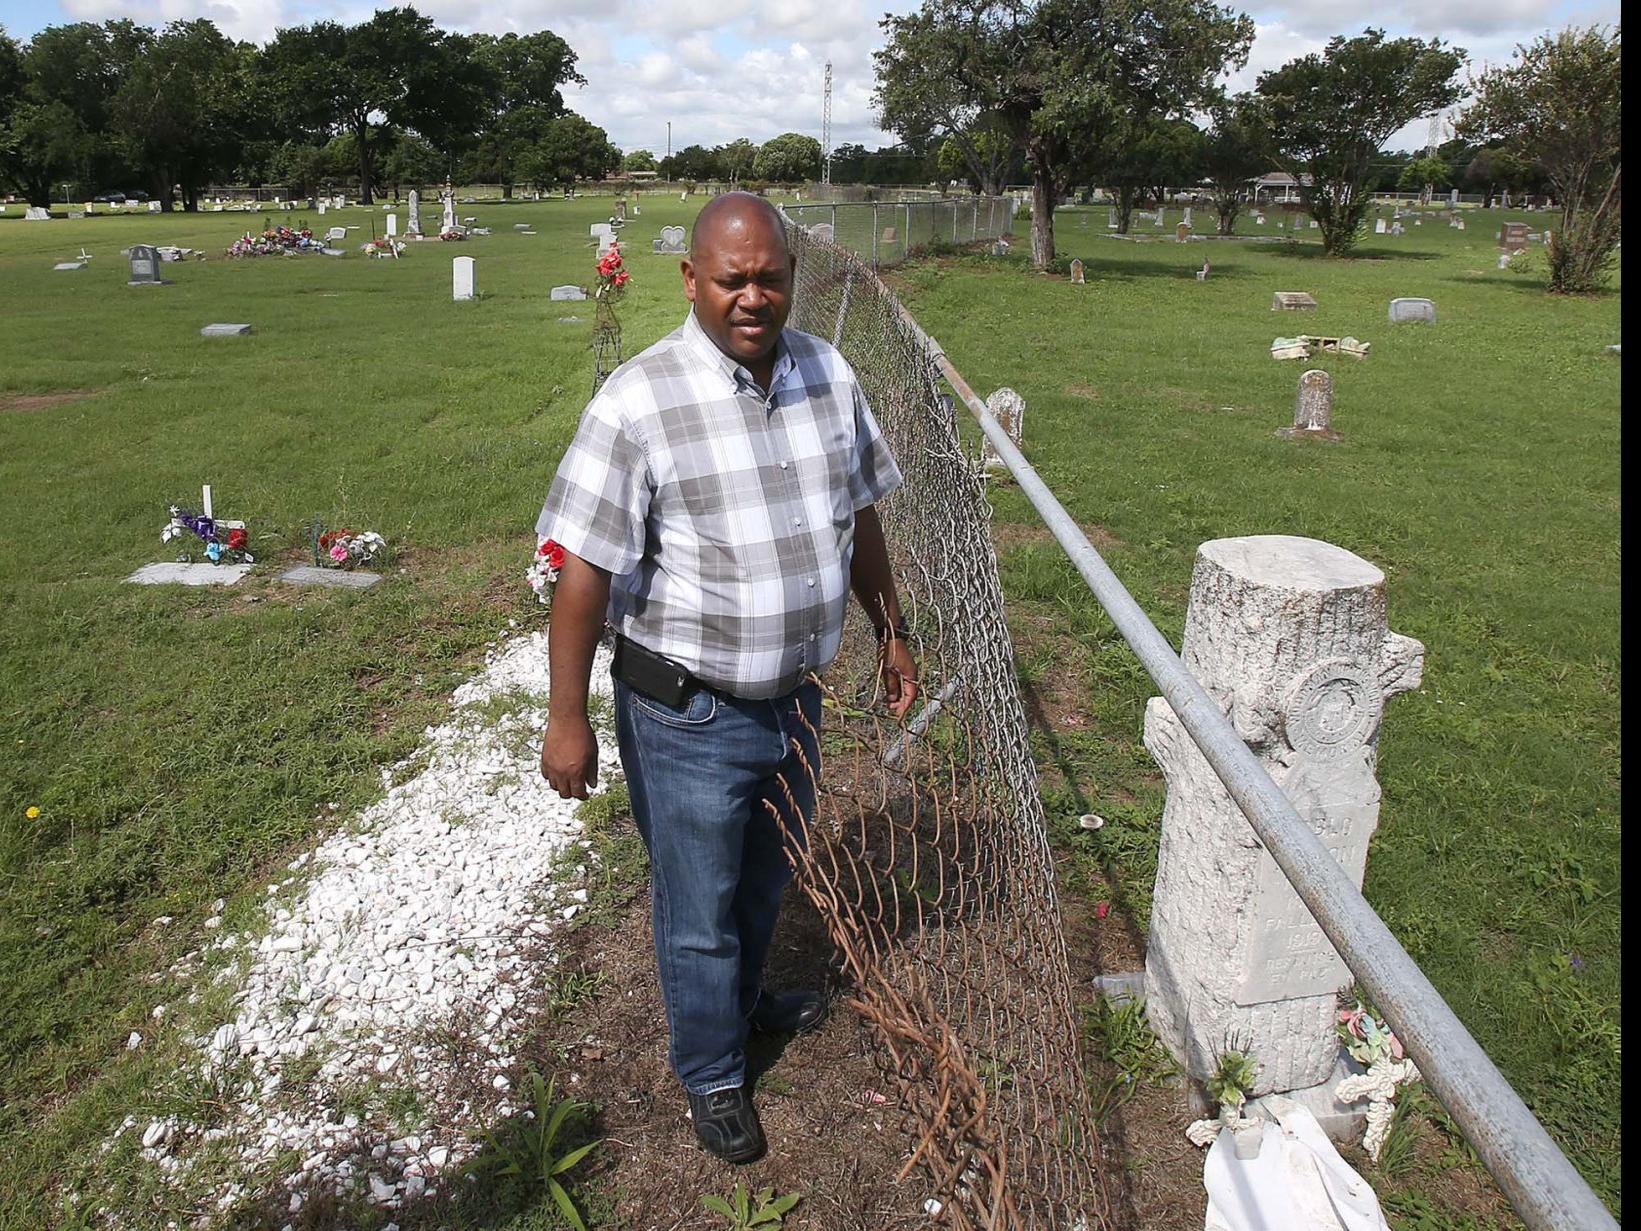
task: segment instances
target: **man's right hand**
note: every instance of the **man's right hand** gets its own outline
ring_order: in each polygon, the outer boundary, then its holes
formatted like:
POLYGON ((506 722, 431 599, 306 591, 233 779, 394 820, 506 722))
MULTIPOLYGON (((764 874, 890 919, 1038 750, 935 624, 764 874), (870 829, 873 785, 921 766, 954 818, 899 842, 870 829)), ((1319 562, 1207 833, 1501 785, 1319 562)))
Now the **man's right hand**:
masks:
POLYGON ((550 716, 541 753, 541 773, 562 798, 587 799, 590 788, 596 786, 598 775, 598 747, 596 737, 585 715, 578 718, 550 716))

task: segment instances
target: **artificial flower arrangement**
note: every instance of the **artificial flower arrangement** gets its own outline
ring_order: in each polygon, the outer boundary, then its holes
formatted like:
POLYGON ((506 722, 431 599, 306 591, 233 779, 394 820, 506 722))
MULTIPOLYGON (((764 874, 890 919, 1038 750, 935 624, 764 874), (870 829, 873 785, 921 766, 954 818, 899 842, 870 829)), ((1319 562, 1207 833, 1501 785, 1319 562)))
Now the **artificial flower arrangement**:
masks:
POLYGON ((1341 1009, 1338 1014, 1338 1032, 1342 1043, 1351 1056, 1365 1066, 1371 1067, 1374 1062, 1384 1058, 1399 1062, 1404 1056, 1403 1045, 1387 1025, 1379 1020, 1358 1000, 1353 1009, 1341 1009))
POLYGON ((195 539, 203 543, 203 555, 212 563, 254 563, 254 558, 248 550, 248 534, 241 526, 224 527, 212 517, 194 513, 178 505, 170 505, 170 520, 162 529, 161 536, 164 543, 178 542, 179 548, 179 562, 192 562, 195 539))
POLYGON ((464 229, 453 227, 441 231, 438 237, 440 241, 460 241, 466 239, 466 233, 464 229))
POLYGON ((550 537, 542 537, 539 542, 534 561, 525 574, 540 604, 550 604, 552 587, 558 579, 565 560, 565 548, 550 537))
POLYGON ((594 296, 599 300, 612 301, 620 299, 631 277, 630 271, 625 268, 619 245, 613 242, 597 265, 597 285, 594 296))
POLYGON ((282 224, 267 229, 259 235, 248 232, 234 241, 226 253, 230 257, 245 257, 265 255, 282 255, 304 252, 319 252, 325 245, 314 237, 311 229, 304 227, 297 229, 282 224))
POLYGON ((388 237, 384 236, 374 238, 362 245, 361 250, 365 255, 375 257, 397 257, 404 249, 405 245, 388 237))
POLYGON ((387 546, 384 537, 373 531, 357 532, 346 528, 321 533, 317 538, 316 557, 323 566, 347 569, 370 563, 385 551, 387 546))

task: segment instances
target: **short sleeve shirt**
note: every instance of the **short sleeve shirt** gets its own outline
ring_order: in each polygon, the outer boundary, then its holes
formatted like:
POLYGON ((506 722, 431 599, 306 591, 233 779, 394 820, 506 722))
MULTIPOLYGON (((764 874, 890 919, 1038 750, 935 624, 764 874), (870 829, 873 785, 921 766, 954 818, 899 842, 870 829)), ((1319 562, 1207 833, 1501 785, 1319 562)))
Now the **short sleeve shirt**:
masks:
POLYGON ((848 594, 856 511, 890 494, 902 482, 899 470, 851 367, 834 346, 789 327, 781 335, 767 395, 746 369, 717 349, 691 313, 682 326, 616 370, 589 404, 552 484, 536 529, 580 558, 612 574, 609 620, 626 637, 676 662, 708 684, 749 700, 783 695, 831 662, 838 652, 848 594))

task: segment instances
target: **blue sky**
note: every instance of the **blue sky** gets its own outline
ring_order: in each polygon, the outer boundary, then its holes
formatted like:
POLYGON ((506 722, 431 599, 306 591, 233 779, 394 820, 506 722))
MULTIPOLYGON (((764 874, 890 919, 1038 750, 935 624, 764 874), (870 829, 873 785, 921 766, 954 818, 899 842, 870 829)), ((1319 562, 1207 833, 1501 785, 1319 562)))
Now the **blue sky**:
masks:
MULTIPOLYGON (((496 32, 553 29, 577 50, 588 86, 570 94, 570 106, 605 128, 620 147, 664 152, 670 119, 674 149, 693 143, 713 145, 744 135, 760 141, 789 129, 819 134, 824 63, 834 65, 834 141, 879 145, 893 140, 876 127, 871 105, 872 51, 882 43, 878 23, 885 11, 904 12, 916 7, 916 0, 781 0, 752 16, 741 5, 727 9, 699 0, 425 0, 416 6, 447 28, 496 32)), ((1250 87, 1258 73, 1323 45, 1333 34, 1357 34, 1368 19, 1396 34, 1438 35, 1469 50, 1473 65, 1505 62, 1516 44, 1564 24, 1617 23, 1620 6, 1601 0, 1389 0, 1367 7, 1352 0, 1307 0, 1250 9, 1259 29, 1249 66, 1233 76, 1232 87, 1250 87)), ((48 24, 125 17, 151 24, 206 15, 232 36, 262 43, 279 27, 324 18, 356 22, 375 6, 343 0, 0 0, 0 26, 24 39, 48 24)), ((1422 145, 1426 127, 1419 123, 1399 134, 1392 145, 1422 145)))

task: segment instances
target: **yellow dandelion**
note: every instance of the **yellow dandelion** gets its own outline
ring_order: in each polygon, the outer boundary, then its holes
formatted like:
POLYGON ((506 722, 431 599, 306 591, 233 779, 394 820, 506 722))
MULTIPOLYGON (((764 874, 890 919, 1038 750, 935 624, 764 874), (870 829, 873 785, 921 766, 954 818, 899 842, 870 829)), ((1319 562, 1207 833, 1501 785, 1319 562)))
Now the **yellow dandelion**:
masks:
POLYGON ((31 819, 35 819, 39 817, 41 810, 38 806, 30 806, 26 811, 27 818, 31 819))

